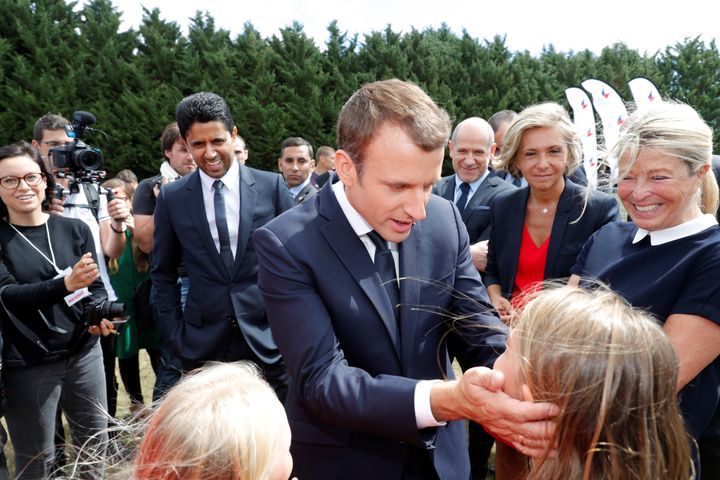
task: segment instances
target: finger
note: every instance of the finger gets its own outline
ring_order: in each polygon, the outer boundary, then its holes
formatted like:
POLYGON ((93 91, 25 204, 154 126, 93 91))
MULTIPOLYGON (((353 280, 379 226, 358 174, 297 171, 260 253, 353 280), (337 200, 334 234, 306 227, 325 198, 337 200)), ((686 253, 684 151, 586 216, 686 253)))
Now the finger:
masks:
POLYGON ((526 383, 521 386, 521 390, 523 395, 523 399, 528 402, 533 402, 534 404, 534 399, 529 387, 526 383))
POLYGON ((469 370, 471 383, 482 387, 493 392, 497 392, 502 389, 504 382, 504 374, 500 371, 492 370, 485 367, 477 367, 469 370))
POLYGON ((512 446, 521 453, 525 455, 530 457, 535 458, 543 457, 548 454, 547 449, 543 448, 542 449, 530 447, 524 445, 517 442, 513 442, 512 446))

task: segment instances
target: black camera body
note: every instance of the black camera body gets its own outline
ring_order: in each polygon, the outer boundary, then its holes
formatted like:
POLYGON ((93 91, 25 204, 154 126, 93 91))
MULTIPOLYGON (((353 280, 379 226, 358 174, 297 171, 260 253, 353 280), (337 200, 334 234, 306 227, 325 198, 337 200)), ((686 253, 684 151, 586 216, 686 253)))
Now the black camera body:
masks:
POLYGON ((125 304, 120 302, 115 302, 107 300, 103 300, 85 304, 83 310, 83 323, 88 326, 99 325, 103 318, 108 319, 125 316, 125 304))
POLYGON ((70 144, 54 148, 50 151, 53 160, 54 168, 64 171, 68 171, 77 183, 99 183, 106 173, 101 170, 103 163, 103 156, 101 150, 90 146, 81 140, 86 131, 99 131, 88 127, 96 122, 95 116, 91 112, 75 111, 72 117, 72 124, 66 127, 68 136, 73 139, 70 144))
POLYGON ((52 149, 53 161, 55 167, 59 169, 69 169, 76 173, 84 174, 88 172, 96 171, 101 169, 103 161, 101 150, 89 146, 79 139, 75 139, 71 144, 52 149))

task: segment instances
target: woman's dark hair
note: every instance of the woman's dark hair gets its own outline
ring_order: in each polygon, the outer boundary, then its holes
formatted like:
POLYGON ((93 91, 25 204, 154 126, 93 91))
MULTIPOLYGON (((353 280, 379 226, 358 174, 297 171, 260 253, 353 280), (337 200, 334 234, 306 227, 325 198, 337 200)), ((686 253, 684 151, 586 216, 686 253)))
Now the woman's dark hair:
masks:
MULTIPOLYGON (((43 211, 49 211, 50 207, 50 203, 55 193, 55 183, 54 176, 48 170, 38 150, 29 143, 25 141, 18 142, 0 147, 0 162, 7 158, 22 156, 28 156, 40 166, 40 172, 44 175, 46 184, 45 194, 45 198, 42 203, 42 207, 43 211)), ((0 202, 0 215, 4 218, 8 218, 8 212, 7 207, 1 199, 0 202)))

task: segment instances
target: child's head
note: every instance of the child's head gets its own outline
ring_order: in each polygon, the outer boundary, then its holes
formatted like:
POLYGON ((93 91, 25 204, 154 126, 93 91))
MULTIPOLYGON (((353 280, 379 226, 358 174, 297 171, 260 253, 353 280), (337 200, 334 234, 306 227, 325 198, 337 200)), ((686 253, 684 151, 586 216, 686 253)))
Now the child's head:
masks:
POLYGON ((290 431, 285 411, 270 386, 262 379, 253 365, 245 363, 211 364, 193 373, 171 389, 151 416, 135 462, 135 479, 140 480, 288 480, 293 462, 289 451, 290 431))
POLYGON ((686 434, 677 403, 678 359, 672 346, 660 326, 644 312, 632 308, 620 297, 602 286, 590 291, 574 287, 545 288, 525 307, 508 340, 508 350, 496 361, 495 368, 506 373, 506 393, 519 398, 530 395, 534 400, 554 403, 561 408, 553 443, 559 452, 557 458, 536 461, 533 467, 533 478, 551 479, 560 478, 669 478, 689 478, 690 468, 689 438, 686 434))

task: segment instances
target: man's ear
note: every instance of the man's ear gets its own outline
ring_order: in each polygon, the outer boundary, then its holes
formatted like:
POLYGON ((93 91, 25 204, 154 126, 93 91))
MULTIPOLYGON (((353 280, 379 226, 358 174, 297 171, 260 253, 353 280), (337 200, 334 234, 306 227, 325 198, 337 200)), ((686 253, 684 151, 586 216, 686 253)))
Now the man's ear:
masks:
POLYGON ((38 149, 40 148, 40 144, 37 140, 33 139, 31 141, 31 145, 36 148, 38 149))
POLYGON ((345 186, 350 186, 357 181, 357 169, 355 163, 347 153, 343 150, 337 150, 335 158, 335 171, 339 178, 345 186))

